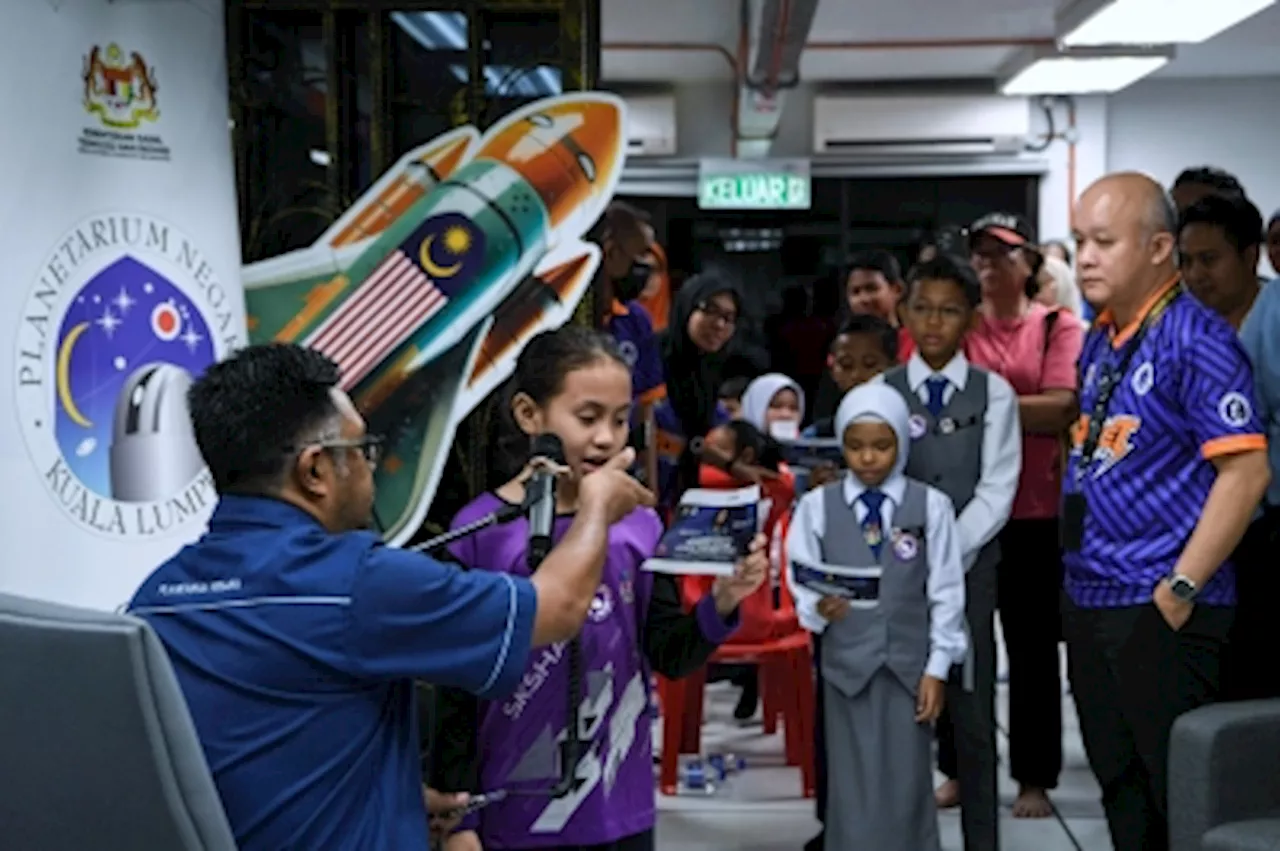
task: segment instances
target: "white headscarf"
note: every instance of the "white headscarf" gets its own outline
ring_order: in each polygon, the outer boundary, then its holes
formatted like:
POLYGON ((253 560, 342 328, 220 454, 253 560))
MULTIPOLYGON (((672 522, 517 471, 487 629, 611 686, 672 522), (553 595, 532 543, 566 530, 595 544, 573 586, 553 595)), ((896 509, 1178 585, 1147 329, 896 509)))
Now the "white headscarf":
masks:
POLYGON ((792 378, 779 373, 769 373, 754 379, 746 388, 741 398, 742 418, 765 434, 769 433, 765 421, 767 412, 774 398, 779 392, 789 389, 796 393, 801 421, 805 412, 805 397, 802 389, 792 378))
POLYGON ((905 469, 909 455, 910 446, 909 421, 910 413, 906 403, 898 391, 881 382, 870 382, 857 386, 845 395, 838 408, 835 418, 835 432, 837 439, 843 440, 844 433, 850 425, 857 422, 878 421, 888 424, 897 436, 897 458, 890 477, 902 474, 905 469))

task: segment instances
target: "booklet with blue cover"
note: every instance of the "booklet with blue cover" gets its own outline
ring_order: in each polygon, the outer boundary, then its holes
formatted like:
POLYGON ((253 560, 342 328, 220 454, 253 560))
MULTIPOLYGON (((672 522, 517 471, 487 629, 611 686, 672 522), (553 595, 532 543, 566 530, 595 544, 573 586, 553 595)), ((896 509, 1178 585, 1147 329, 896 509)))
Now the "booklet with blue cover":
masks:
POLYGON ((644 562, 643 569, 655 572, 689 575, 732 575, 736 562, 744 556, 767 515, 767 508, 762 507, 761 489, 757 486, 730 490, 690 489, 682 496, 673 520, 660 541, 654 556, 644 562))
POLYGON ((871 608, 878 604, 882 569, 878 567, 857 568, 829 565, 811 565, 793 561, 791 571, 796 583, 821 596, 836 596, 848 600, 852 606, 859 608, 871 608))

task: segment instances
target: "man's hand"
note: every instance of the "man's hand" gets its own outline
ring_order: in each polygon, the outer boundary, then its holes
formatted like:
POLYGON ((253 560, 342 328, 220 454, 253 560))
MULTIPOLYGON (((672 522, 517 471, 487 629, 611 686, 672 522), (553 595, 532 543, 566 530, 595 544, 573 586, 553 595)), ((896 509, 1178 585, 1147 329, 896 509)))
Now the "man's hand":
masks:
POLYGON ((483 851, 483 847, 478 834, 474 831, 462 831, 448 836, 444 843, 444 851, 483 851))
POLYGON ((945 685, 943 681, 926 674, 919 681, 915 719, 916 723, 932 723, 940 716, 945 702, 945 685))
POLYGON ((628 447, 600 468, 583 477, 579 487, 579 502, 584 507, 591 506, 603 509, 611 525, 620 521, 628 515, 638 506, 652 506, 656 503, 655 495, 627 472, 635 459, 635 451, 628 447))
POLYGON ((846 616, 850 609, 849 601, 841 596, 827 595, 820 599, 817 605, 817 613, 830 623, 838 622, 846 616))
POLYGON ((1155 589, 1153 596, 1153 601, 1163 618, 1172 630, 1177 631, 1183 627, 1192 614, 1193 604, 1180 599, 1173 594, 1168 579, 1162 579, 1155 589))
POLYGON ((717 613, 723 618, 731 614, 743 600, 758 589, 768 574, 767 537, 762 534, 757 534, 750 543, 748 555, 736 563, 733 575, 717 577, 712 588, 717 613))
POLYGON ((466 793, 443 794, 424 785, 423 790, 424 804, 428 813, 431 836, 437 838, 446 835, 460 823, 463 809, 471 797, 466 793))

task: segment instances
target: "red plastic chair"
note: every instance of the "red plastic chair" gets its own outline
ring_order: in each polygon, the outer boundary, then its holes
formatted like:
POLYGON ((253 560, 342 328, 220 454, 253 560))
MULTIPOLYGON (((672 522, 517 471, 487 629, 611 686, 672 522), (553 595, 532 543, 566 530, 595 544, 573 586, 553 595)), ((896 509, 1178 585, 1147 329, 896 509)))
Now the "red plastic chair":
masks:
MULTIPOLYGON (((802 795, 813 797, 815 781, 813 745, 814 702, 813 665, 809 634, 799 627, 793 599, 786 582, 785 553, 782 543, 789 527, 790 509, 784 506, 772 528, 771 547, 782 568, 778 604, 775 608, 772 588, 767 582, 740 606, 741 625, 732 638, 712 655, 711 662, 758 664, 765 733, 776 733, 778 719, 783 721, 786 762, 801 769, 802 795)), ((663 740, 660 770, 660 791, 667 796, 677 793, 679 755, 700 753, 706 673, 705 668, 678 682, 658 678, 663 717, 663 740)), ((708 591, 713 579, 684 576, 682 595, 687 605, 692 605, 708 591)))

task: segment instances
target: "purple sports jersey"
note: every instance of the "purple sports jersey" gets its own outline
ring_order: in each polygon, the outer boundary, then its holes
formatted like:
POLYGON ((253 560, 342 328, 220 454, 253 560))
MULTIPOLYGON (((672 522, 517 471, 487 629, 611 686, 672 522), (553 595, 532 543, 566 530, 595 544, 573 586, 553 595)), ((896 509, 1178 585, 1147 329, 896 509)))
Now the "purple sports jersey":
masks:
MULTIPOLYGON (((521 682, 512 695, 501 701, 481 702, 477 743, 479 791, 506 790, 514 794, 486 808, 468 826, 479 830, 485 849, 523 849, 605 844, 651 829, 656 821, 650 729, 648 667, 642 656, 643 621, 651 594, 653 574, 640 571, 640 564, 653 553, 663 529, 652 509, 639 509, 611 528, 602 581, 581 634, 582 662, 580 732, 586 753, 578 765, 576 789, 558 800, 546 793, 559 779, 558 746, 566 731, 568 682, 567 642, 534 650, 521 682)), ((528 522, 522 519, 483 531, 450 546, 454 557, 471 568, 527 576, 528 522)), ((464 508, 453 521, 456 528, 500 508, 501 501, 487 493, 464 508)), ((558 541, 572 522, 568 516, 557 518, 553 537, 558 541)))
MULTIPOLYGON (((1155 585, 1172 571, 1198 520, 1216 476, 1212 458, 1265 447, 1264 433, 1257 415, 1250 365, 1236 333, 1224 320, 1186 293, 1181 293, 1152 321, 1114 391, 1092 463, 1082 463, 1081 450, 1102 377, 1118 366, 1131 333, 1121 333, 1114 342, 1105 312, 1086 339, 1080 362, 1082 415, 1072 434, 1072 447, 1063 486, 1066 493, 1084 492, 1087 508, 1081 550, 1065 553, 1066 589, 1077 605, 1087 608, 1122 607, 1150 602, 1155 585)), ((1224 564, 1196 598, 1201 604, 1234 605, 1235 581, 1231 564, 1224 564)), ((1143 314, 1160 300, 1156 297, 1143 314)))
POLYGON ((618 344, 631 369, 633 386, 633 399, 641 403, 653 403, 665 394, 664 368, 661 360, 657 338, 648 315, 638 302, 632 301, 624 306, 615 302, 610 316, 607 321, 607 330, 618 344))

